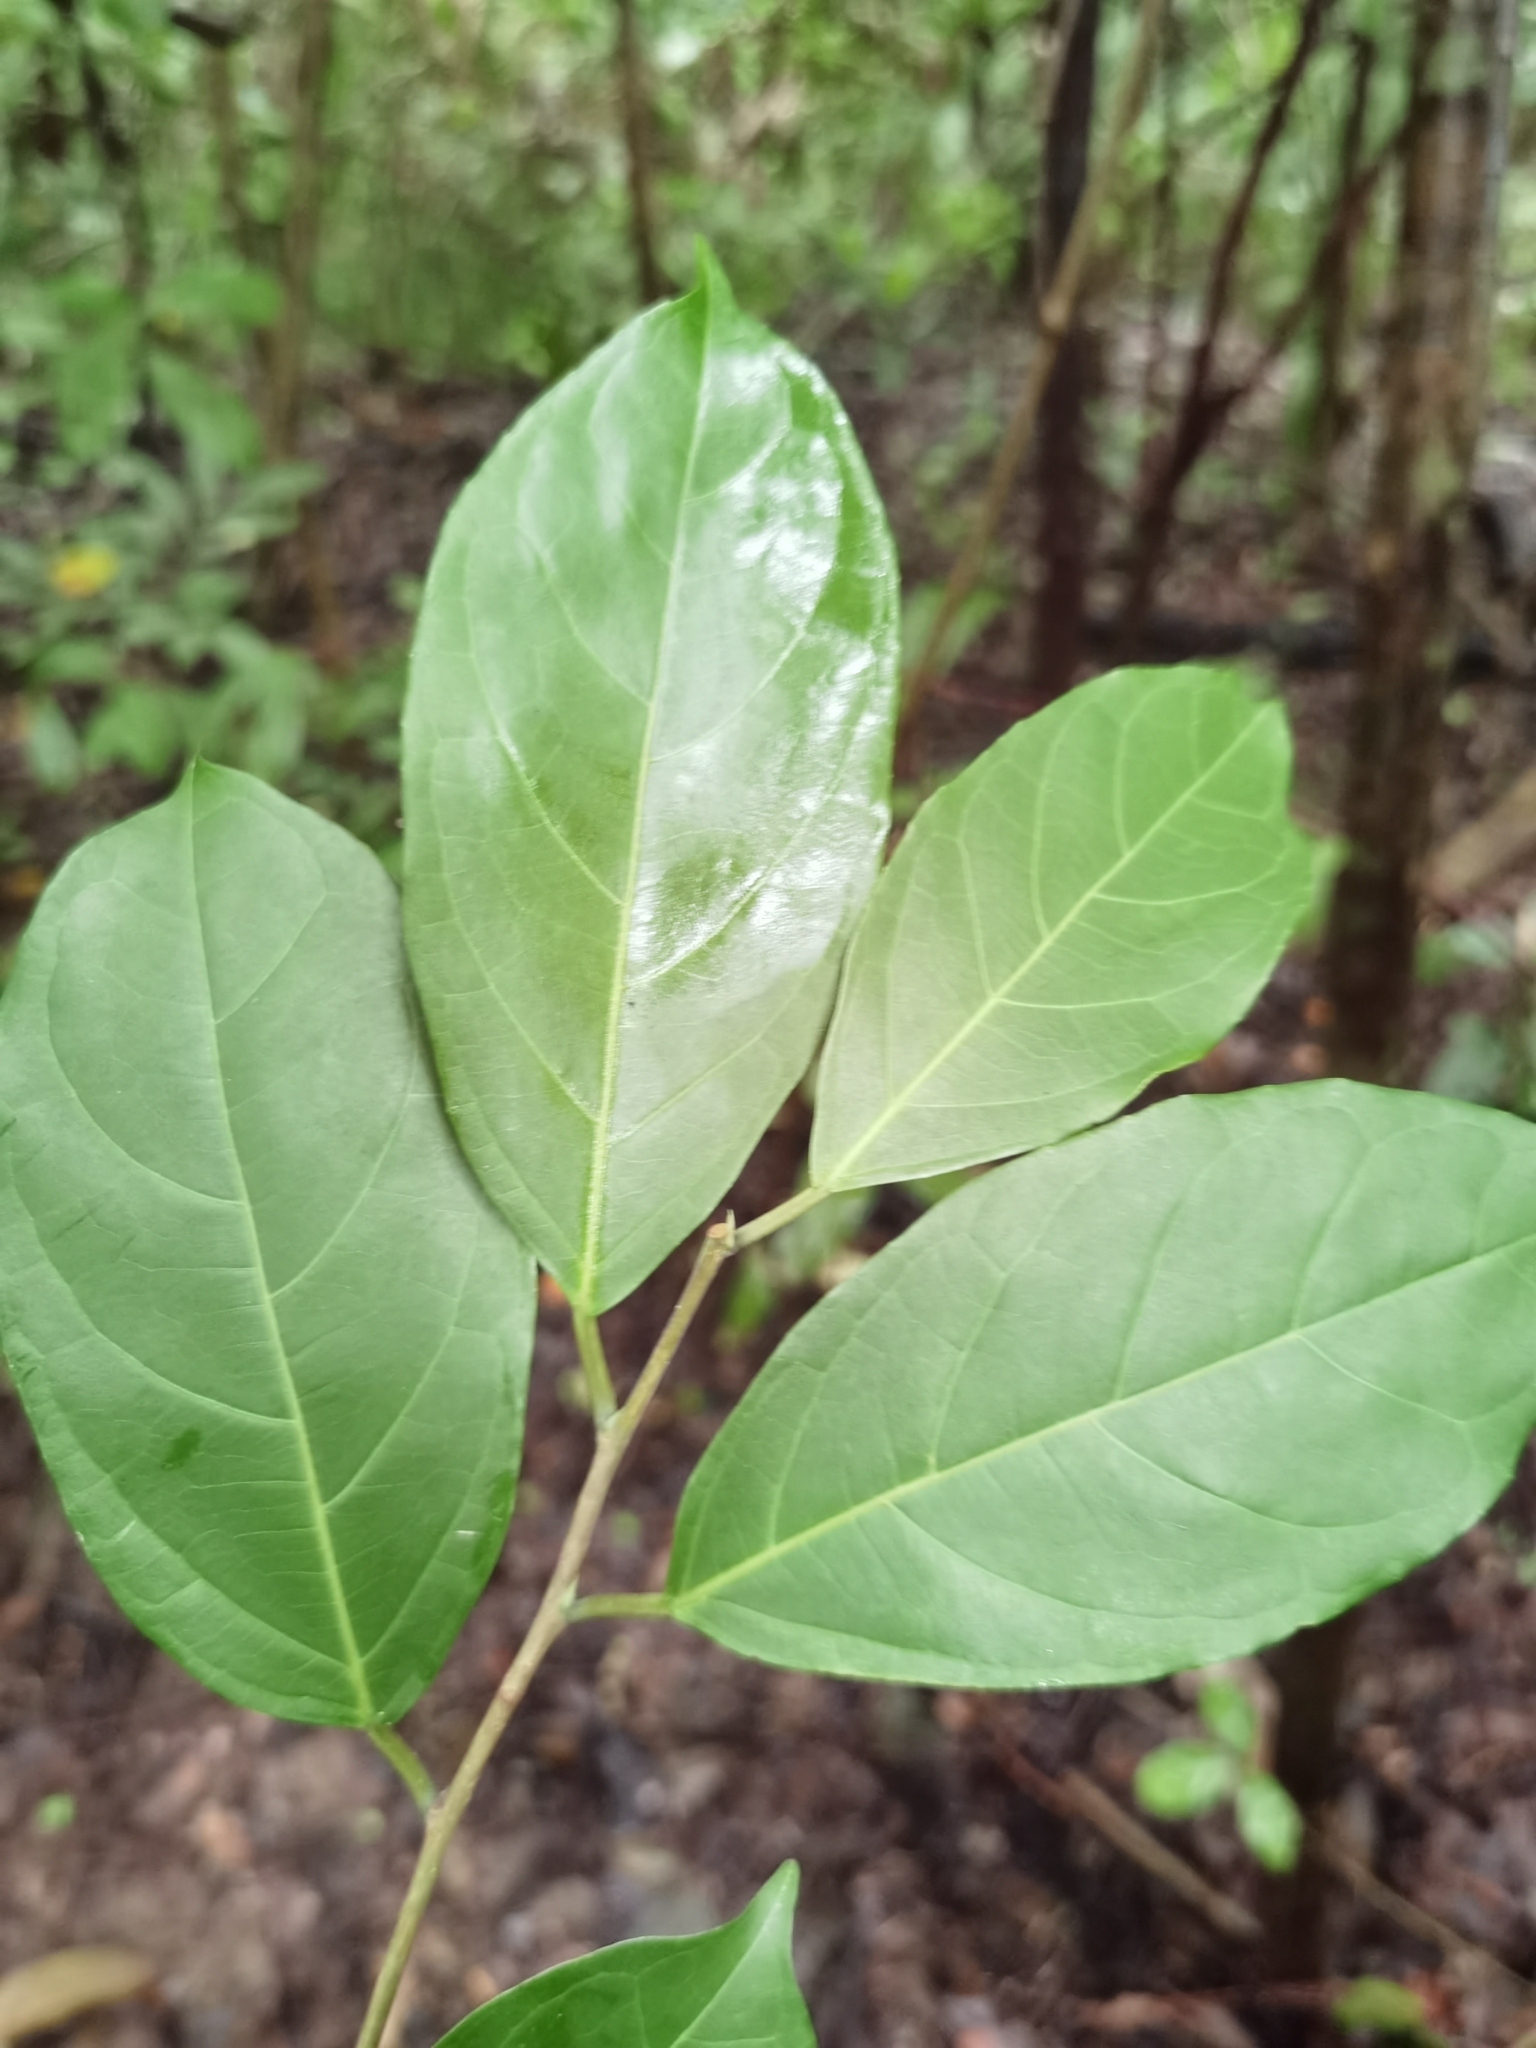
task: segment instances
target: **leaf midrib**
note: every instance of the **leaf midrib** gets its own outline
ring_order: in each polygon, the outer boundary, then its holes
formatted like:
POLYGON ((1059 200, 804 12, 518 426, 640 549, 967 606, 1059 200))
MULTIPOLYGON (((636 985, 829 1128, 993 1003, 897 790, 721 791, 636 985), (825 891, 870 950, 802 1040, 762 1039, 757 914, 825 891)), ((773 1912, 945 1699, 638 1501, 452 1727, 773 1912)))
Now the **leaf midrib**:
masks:
POLYGON ((221 1038, 213 992, 197 870, 195 803, 190 782, 186 794, 188 858, 199 957, 206 996, 215 1090, 220 1118, 238 1192, 237 1198, 257 1285, 263 1319, 296 1440, 306 1501, 356 1706, 365 1725, 378 1719, 351 1619, 305 1419, 269 1281, 252 1202, 234 1130, 225 1083, 221 1038))
POLYGON ((679 578, 680 542, 692 488, 702 431, 710 322, 707 310, 699 352, 699 368, 694 417, 680 485, 675 527, 645 727, 637 766, 634 808, 623 890, 620 898, 604 1042, 602 1073, 585 1196, 577 1305, 591 1313, 601 1262, 601 1240, 606 1211, 611 1128, 618 1078, 623 1002, 628 983, 629 951, 639 876, 649 775, 663 678, 670 655, 679 578))
MULTIPOLYGON (((1032 1448, 1066 1431, 1089 1425, 1102 1426, 1102 1420, 1260 1356, 1277 1345, 1299 1338, 1338 1370, 1345 1371, 1313 1341, 1314 1333, 1385 1302, 1399 1301, 1411 1291, 1455 1273, 1464 1273, 1486 1261, 1509 1258, 1517 1249, 1536 1244, 1536 1232, 1530 1232, 1417 1277, 1402 1287, 1378 1294, 1305 1324, 1295 1324, 1261 1341, 1130 1394, 1102 1402, 1027 1433, 1015 1436, 955 1463, 916 1474, 768 1546, 670 1598, 670 1611, 678 1617, 728 1586, 866 1516, 1026 1448, 1032 1448)), ((1464 1433, 1474 1425, 1434 1409, 1438 1418, 1464 1433)), ((1381 1399, 1403 1399, 1387 1388, 1371 1388, 1381 1399)))
MULTIPOLYGON (((1010 997, 1011 990, 1026 976, 1158 833, 1163 830, 1246 742, 1256 726, 1267 716, 1270 706, 1258 705, 1242 730, 1224 750, 1099 878, 1039 940, 1020 965, 995 989, 990 988, 986 999, 886 1105, 832 1169, 816 1177, 816 1184, 829 1190, 839 1188, 856 1163, 977 1029, 1010 997)), ((985 983, 988 979, 985 955, 977 956, 985 983)), ((955 842, 963 845, 958 828, 955 842)))

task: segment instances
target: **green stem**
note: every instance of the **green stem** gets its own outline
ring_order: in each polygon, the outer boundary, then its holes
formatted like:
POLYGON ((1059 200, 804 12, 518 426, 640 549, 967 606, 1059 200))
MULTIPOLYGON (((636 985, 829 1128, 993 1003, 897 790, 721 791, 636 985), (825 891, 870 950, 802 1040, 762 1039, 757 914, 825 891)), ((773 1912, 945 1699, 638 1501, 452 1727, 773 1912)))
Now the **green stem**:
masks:
POLYGON ((436 1796, 436 1789, 421 1759, 394 1728, 381 1724, 368 1726, 366 1732, 376 1748, 401 1778, 418 1808, 424 1814, 429 1812, 436 1796))
POLYGON ((731 1242, 731 1251, 738 1251, 771 1235, 824 1200, 834 1190, 817 1186, 808 1186, 792 1197, 746 1225, 737 1227, 731 1242))
POLYGON ((587 1596, 576 1600, 568 1609, 567 1620, 577 1622, 594 1619, 643 1616, 665 1618, 671 1614, 670 1598, 664 1593, 616 1593, 587 1596))
POLYGON ((573 1326, 593 1417, 600 1430, 610 1421, 616 1410, 615 1394, 598 1323, 595 1316, 573 1306, 573 1326))
POLYGON ((623 1407, 599 1425, 594 1453, 555 1566, 533 1620, 447 1788, 434 1800, 408 1891, 401 1906, 357 2042, 357 2048, 379 2048, 420 1922, 432 1895, 444 1855, 489 1758, 552 1644, 567 1624, 578 1579, 619 1464, 718 1269, 735 1245, 729 1220, 707 1231, 688 1281, 623 1407))

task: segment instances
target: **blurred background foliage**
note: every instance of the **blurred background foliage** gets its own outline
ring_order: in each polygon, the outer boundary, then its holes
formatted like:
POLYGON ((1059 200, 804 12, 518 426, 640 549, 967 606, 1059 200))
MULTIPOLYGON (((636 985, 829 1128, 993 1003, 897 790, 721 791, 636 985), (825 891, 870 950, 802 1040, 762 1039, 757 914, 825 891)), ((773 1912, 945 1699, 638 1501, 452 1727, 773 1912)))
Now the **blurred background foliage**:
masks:
MULTIPOLYGON (((745 304, 876 393, 901 393, 916 350, 1028 330, 1042 142, 1059 0, 277 0, 2 0, 0 21, 0 647, 7 728, 39 786, 59 793, 112 768, 160 781, 194 748, 289 783, 386 845, 393 831, 388 776, 400 664, 370 627, 361 669, 327 608, 324 536, 311 533, 303 603, 283 602, 273 549, 303 522, 349 388, 474 380, 522 396, 566 369, 636 309, 645 282, 686 283, 694 235, 711 240, 745 304), (283 355, 301 364, 303 435, 278 392, 283 355), (648 228, 636 221, 634 120, 649 173, 648 228)), ((1120 336, 1190 325, 1220 221, 1297 32, 1298 0, 1189 0, 1171 10, 1158 68, 1102 225, 1086 295, 1094 319, 1120 336)), ((1359 38, 1376 53, 1361 156, 1380 151, 1402 116, 1411 10, 1386 0, 1339 0, 1264 174, 1239 261, 1239 317, 1259 336, 1298 293, 1332 202, 1359 38)), ((911 440, 912 502, 933 548, 953 545, 964 486, 1000 430, 1010 357, 980 343, 959 409, 911 440)), ((1520 404, 1536 327, 1536 183, 1520 147, 1536 105, 1536 49, 1527 38, 1518 73, 1493 389, 1520 404)), ((1159 420, 1153 405, 1101 407, 1094 456, 1110 492, 1127 489, 1159 420)), ((1389 263, 1385 183, 1358 246, 1354 288, 1366 333, 1389 263)), ((1136 28, 1130 0, 1104 0, 1097 61, 1101 80, 1117 72, 1136 28)), ((1315 327, 1303 327, 1287 354, 1290 432, 1304 438, 1315 327)))

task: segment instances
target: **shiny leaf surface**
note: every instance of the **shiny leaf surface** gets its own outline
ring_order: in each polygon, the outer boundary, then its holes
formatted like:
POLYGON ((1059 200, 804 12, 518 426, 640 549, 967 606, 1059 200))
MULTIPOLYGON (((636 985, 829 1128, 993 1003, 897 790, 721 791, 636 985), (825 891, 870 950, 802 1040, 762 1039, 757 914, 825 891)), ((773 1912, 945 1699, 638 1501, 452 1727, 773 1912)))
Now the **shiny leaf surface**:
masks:
POLYGON ((463 494, 444 528, 419 618, 405 728, 406 931, 453 1117, 483 1183, 577 1305, 594 1310, 623 1297, 713 1208, 810 1056, 828 1013, 840 947, 871 883, 885 827, 896 666, 895 570, 885 520, 842 410, 810 364, 738 311, 707 259, 696 291, 635 321, 525 415, 463 494))
POLYGON ((1239 674, 1212 669, 1124 670, 1086 685, 1013 729, 925 804, 878 884, 855 938, 818 1079, 810 1177, 824 1187, 850 1186, 923 1175, 1035 1148, 1112 1115, 1157 1074, 1201 1054, 1248 1009, 1310 897, 1310 852, 1285 815, 1291 750, 1281 705, 1257 701, 1239 674))
POLYGON ((83 845, 45 891, 0 1010, 0 1283, 7 1359, 72 1522, 107 1584, 134 1620, 204 1681, 238 1702, 297 1719, 360 1724, 397 1717, 434 1672, 498 1554, 514 1485, 532 1328, 532 1263, 476 1187, 444 1118, 407 982, 396 895, 374 858, 340 830, 242 774, 198 766, 170 800, 83 845))
POLYGON ((1441 1549, 1499 1493, 1536 1415, 1536 1129, 1511 1117, 1423 1096, 1334 1082, 1175 1101, 987 1174, 940 1205, 807 1315, 768 1362, 697 1468, 680 1509, 668 1590, 674 1615, 741 1653, 800 1668, 906 1682, 1016 1688, 1134 1681, 1244 1653, 1337 1612, 1441 1549))
POLYGON ((438 2048, 685 2048, 814 2048, 814 2035, 791 1968, 790 1937, 798 1875, 794 1865, 784 1865, 739 1918, 703 1935, 630 1941, 563 1964, 488 2002, 453 2029, 438 2048))

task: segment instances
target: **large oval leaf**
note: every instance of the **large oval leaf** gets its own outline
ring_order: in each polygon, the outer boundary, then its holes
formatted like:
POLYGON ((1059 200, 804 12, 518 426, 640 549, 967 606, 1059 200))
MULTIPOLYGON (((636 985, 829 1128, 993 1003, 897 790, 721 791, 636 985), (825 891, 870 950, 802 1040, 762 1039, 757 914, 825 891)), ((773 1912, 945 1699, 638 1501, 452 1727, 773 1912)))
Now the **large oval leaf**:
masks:
POLYGON ((131 1617, 202 1680, 239 1702, 296 1719, 368 1724, 396 1718, 434 1672, 499 1552, 514 1484, 532 1327, 532 1263, 476 1187, 443 1116, 406 979, 396 894, 375 859, 346 834, 244 775, 201 765, 170 800, 85 844, 53 880, 24 939, 0 1015, 0 1313, 10 1365, 69 1515, 95 1565, 131 1617))
POLYGON ((1118 1111, 1155 1075, 1204 1052, 1251 1004, 1310 897, 1311 855, 1286 815, 1291 749, 1282 706, 1257 701, 1239 673, 1187 668, 1121 671, 1090 683, 1013 729, 923 807, 877 887, 855 937, 819 1075, 811 1154, 812 1183, 835 1188, 919 1176, 1048 1144, 1118 1111))
POLYGON ((706 259, 696 291, 635 321, 524 417, 461 497, 443 531, 419 622, 405 724, 406 930, 452 1114, 483 1183, 579 1306, 594 1311, 622 1297, 714 1206, 809 1057, 826 1018, 841 942, 871 883, 884 829, 897 661, 894 560, 882 512, 842 410, 810 364, 736 309, 720 274, 706 259))
POLYGON ((783 1343, 697 1467, 680 1512, 669 1584, 673 1613, 738 1652, 809 1669, 882 1679, 1010 1688, 1131 1681, 1245 1652, 1338 1611, 1436 1551, 1478 1516, 1504 1483, 1536 1413, 1536 1129, 1494 1112, 1338 1082, 1171 1103, 993 1172, 947 1200, 811 1312, 783 1343))
POLYGON ((445 2036, 438 2048, 686 2048, 814 2048, 814 2034, 792 1970, 790 1939, 798 1875, 794 1864, 785 1864, 740 1917, 720 1928, 697 1936, 634 1940, 562 1964, 481 2006, 445 2036))

